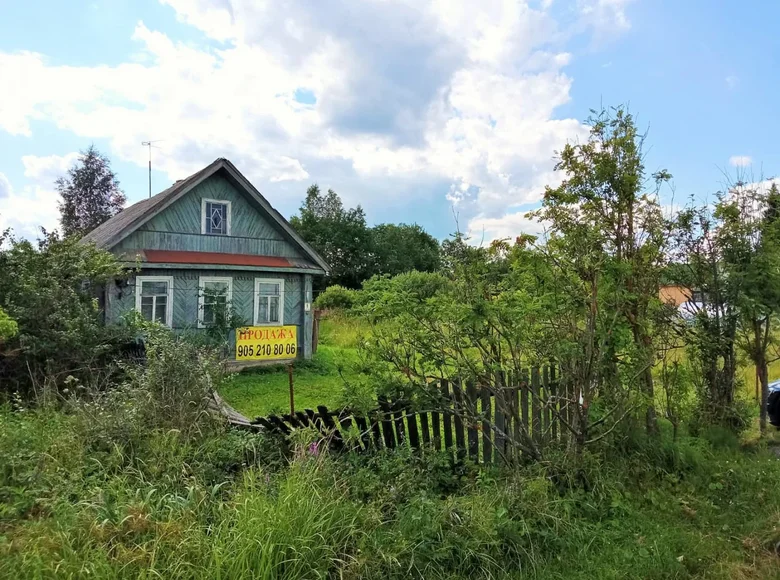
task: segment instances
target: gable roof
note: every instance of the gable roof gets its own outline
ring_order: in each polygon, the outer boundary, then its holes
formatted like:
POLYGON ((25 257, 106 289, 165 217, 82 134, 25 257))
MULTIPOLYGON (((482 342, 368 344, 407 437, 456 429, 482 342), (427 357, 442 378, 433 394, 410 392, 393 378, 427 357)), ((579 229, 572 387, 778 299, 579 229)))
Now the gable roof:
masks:
POLYGON ((292 227, 289 223, 240 172, 230 161, 224 158, 218 158, 209 165, 188 177, 175 183, 170 187, 152 197, 136 203, 126 208, 84 236, 82 242, 94 244, 101 248, 110 249, 135 231, 145 223, 171 205, 209 177, 220 171, 224 172, 233 185, 242 190, 259 205, 264 212, 278 225, 287 239, 295 245, 310 259, 327 272, 331 269, 324 260, 292 227))

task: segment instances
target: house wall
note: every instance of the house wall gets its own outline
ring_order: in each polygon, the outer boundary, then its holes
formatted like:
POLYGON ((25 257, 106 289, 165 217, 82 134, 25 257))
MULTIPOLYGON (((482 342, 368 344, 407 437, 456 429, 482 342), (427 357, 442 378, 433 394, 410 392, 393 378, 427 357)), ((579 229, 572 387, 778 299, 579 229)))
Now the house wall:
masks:
MULTIPOLYGON (((122 316, 135 308, 135 288, 136 276, 173 276, 173 302, 172 306, 173 330, 181 332, 187 331, 202 332, 197 327, 198 314, 199 280, 201 276, 231 277, 233 281, 232 296, 232 306, 247 326, 252 326, 254 317, 254 287, 256 278, 284 279, 284 325, 298 325, 298 350, 301 356, 311 357, 311 320, 311 313, 304 313, 305 290, 307 286, 306 279, 312 277, 299 274, 287 274, 236 270, 232 271, 208 269, 160 269, 156 268, 143 271, 130 277, 127 286, 108 285, 106 296, 106 322, 119 322, 122 316)), ((310 281, 308 285, 310 297, 310 281)))
POLYGON ((659 290, 659 299, 666 303, 673 304, 674 306, 678 306, 690 300, 693 293, 688 289, 681 286, 665 285, 667 286, 661 286, 659 290))
POLYGON ((220 174, 215 174, 147 222, 113 248, 116 253, 136 249, 151 249, 232 253, 298 258, 302 257, 298 248, 289 242, 274 224, 262 215, 257 206, 220 174), (226 200, 231 202, 231 221, 230 236, 201 235, 201 217, 202 199, 226 200))

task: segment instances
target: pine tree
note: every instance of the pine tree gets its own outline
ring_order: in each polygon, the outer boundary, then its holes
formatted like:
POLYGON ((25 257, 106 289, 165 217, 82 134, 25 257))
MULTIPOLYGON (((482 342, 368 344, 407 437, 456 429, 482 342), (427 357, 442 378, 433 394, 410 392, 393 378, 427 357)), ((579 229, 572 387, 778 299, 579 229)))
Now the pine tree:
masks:
POLYGON ((126 200, 124 193, 120 188, 115 174, 111 171, 109 159, 91 145, 86 151, 82 151, 76 164, 68 170, 67 176, 58 178, 55 183, 62 200, 59 204, 61 227, 65 236, 84 235, 106 221, 111 217, 121 211, 126 200))

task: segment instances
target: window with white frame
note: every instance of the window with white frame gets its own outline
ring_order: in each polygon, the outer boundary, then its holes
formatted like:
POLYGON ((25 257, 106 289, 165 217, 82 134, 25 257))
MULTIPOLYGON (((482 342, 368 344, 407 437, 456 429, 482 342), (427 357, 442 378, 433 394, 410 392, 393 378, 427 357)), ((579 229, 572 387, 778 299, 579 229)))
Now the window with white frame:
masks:
POLYGON ((173 278, 168 276, 137 276, 136 281, 136 309, 145 320, 157 322, 172 328, 173 278))
POLYGON ((283 324, 284 297, 284 280, 280 279, 273 279, 255 278, 254 307, 254 321, 255 325, 264 325, 283 324))
POLYGON ((202 234, 211 235, 230 235, 231 215, 231 202, 226 200, 202 199, 202 234))
POLYGON ((229 310, 232 299, 232 278, 228 277, 200 277, 199 282, 199 308, 198 325, 202 328, 227 320, 229 310))

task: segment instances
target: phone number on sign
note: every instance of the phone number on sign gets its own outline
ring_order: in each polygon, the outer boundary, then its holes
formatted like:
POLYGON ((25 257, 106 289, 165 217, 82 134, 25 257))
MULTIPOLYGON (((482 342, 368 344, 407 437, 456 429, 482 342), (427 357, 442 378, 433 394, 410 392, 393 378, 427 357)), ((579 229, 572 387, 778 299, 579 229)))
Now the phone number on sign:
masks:
POLYGON ((296 354, 296 345, 292 344, 258 344, 256 347, 252 345, 239 345, 237 349, 239 357, 264 356, 273 356, 288 355, 292 356, 296 354))

